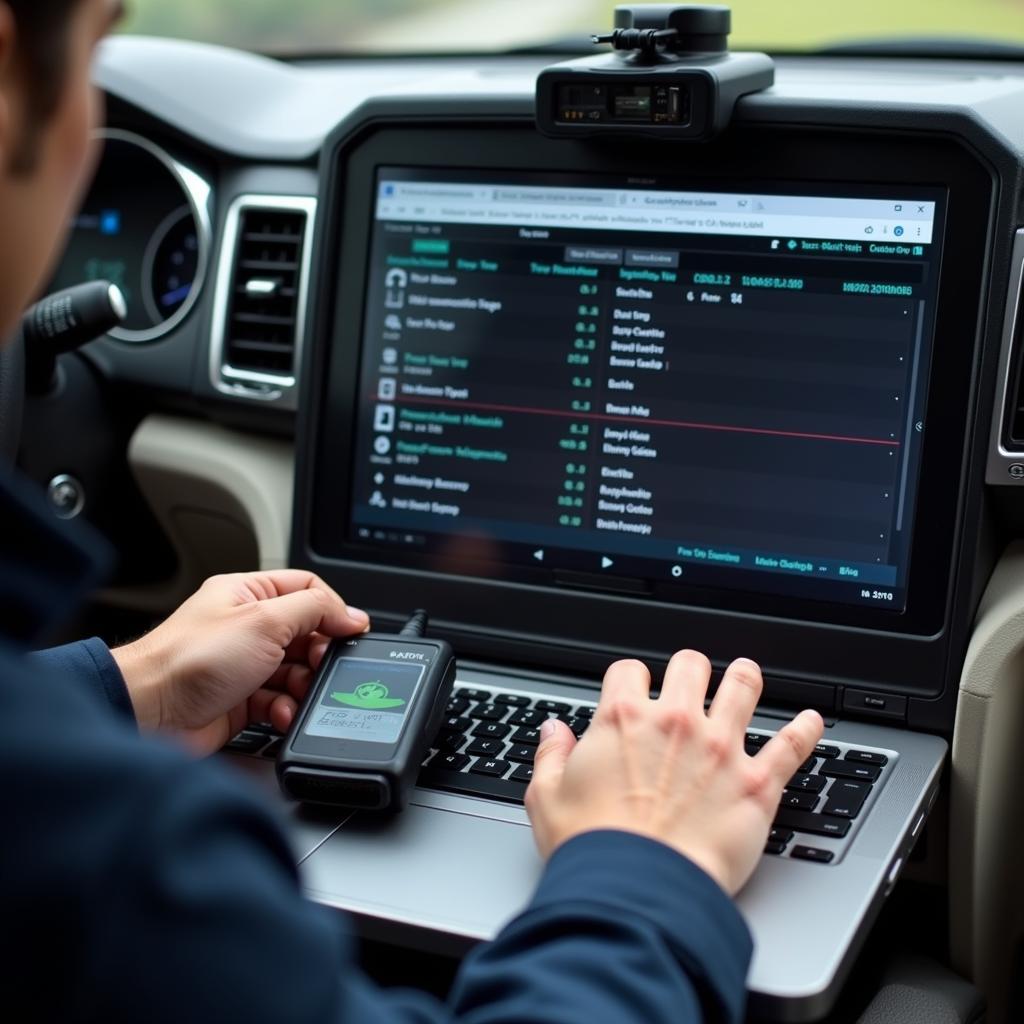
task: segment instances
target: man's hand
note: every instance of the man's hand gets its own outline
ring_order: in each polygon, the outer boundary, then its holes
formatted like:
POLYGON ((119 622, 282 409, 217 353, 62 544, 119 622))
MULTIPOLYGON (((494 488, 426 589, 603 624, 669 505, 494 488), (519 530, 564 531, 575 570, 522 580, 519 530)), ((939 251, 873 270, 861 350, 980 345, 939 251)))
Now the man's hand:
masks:
POLYGON ((139 640, 112 652, 123 673, 141 729, 181 733, 193 749, 202 754, 215 752, 249 722, 268 721, 282 731, 287 730, 332 637, 360 634, 370 628, 367 613, 350 607, 318 577, 302 570, 273 571, 212 577, 164 623, 139 640))
POLYGON ((544 725, 526 803, 541 854, 545 856, 573 836, 596 829, 616 829, 642 834, 673 847, 700 866, 729 893, 735 895, 751 875, 761 854, 785 784, 821 738, 824 723, 816 711, 804 711, 751 758, 744 752, 744 737, 763 687, 759 666, 744 659, 731 664, 707 713, 703 710, 712 669, 706 657, 694 651, 681 651, 671 658, 658 700, 650 700, 650 673, 640 661, 619 661, 608 670, 593 722, 578 744, 566 725, 553 719, 544 725))

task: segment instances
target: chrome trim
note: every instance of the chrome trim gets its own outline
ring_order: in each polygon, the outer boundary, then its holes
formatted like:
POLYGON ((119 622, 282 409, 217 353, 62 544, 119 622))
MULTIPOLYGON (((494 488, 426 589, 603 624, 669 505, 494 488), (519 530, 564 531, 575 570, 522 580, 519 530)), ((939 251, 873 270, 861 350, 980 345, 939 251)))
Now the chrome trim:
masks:
POLYGON ((195 278, 191 292, 181 307, 168 319, 146 330, 132 330, 120 327, 112 329, 108 334, 110 338, 123 342, 136 344, 147 343, 160 339, 178 327, 194 308, 204 287, 209 266, 212 241, 212 224, 209 207, 212 191, 210 184, 189 168, 177 161, 164 150, 146 138, 131 132, 109 128, 96 131, 93 138, 124 142, 141 148, 162 163, 179 184, 196 223, 199 245, 195 278))
POLYGON ((1004 446, 1007 406, 1010 391, 1014 382, 1010 380, 1014 367, 1014 343, 1021 314, 1022 286, 1024 282, 1024 228, 1016 230, 1011 259, 1011 270, 998 368, 994 411, 986 471, 986 483, 1011 487, 1024 485, 1024 448, 1018 451, 1010 451, 1004 446))
POLYGON ((247 194, 238 197, 232 202, 226 213, 215 286, 212 327, 210 337, 210 377, 213 387, 222 394, 267 402, 287 400, 293 408, 296 402, 294 391, 304 346, 317 201, 314 197, 257 195, 247 194), (265 209, 303 212, 307 217, 300 262, 296 303, 295 345, 292 375, 279 375, 237 369, 224 362, 225 333, 233 279, 241 213, 247 209, 265 209), (243 387, 245 383, 280 389, 278 394, 243 387))

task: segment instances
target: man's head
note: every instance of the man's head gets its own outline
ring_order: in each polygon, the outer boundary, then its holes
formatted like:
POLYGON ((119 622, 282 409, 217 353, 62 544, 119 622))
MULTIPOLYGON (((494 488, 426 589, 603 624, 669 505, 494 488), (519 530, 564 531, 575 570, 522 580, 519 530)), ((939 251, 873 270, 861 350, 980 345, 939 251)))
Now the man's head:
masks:
POLYGON ((66 228, 89 175, 89 134, 100 118, 100 102, 90 83, 90 67, 94 49, 122 12, 121 0, 0 0, 0 343, 5 338, 20 313, 42 287, 63 244, 66 228))

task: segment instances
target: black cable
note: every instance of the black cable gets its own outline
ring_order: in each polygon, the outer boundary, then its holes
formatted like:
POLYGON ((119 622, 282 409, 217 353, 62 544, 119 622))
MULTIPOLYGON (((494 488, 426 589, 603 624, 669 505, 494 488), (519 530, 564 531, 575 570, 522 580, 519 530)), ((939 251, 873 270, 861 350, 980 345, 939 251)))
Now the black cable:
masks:
POLYGON ((428 622, 428 614, 426 610, 418 609, 412 615, 400 631, 399 635, 406 637, 424 637, 428 622))
POLYGON ((615 50, 638 50, 652 56, 660 49, 669 48, 679 35, 676 28, 655 29, 617 28, 608 34, 591 36, 592 40, 595 44, 611 44, 615 50))

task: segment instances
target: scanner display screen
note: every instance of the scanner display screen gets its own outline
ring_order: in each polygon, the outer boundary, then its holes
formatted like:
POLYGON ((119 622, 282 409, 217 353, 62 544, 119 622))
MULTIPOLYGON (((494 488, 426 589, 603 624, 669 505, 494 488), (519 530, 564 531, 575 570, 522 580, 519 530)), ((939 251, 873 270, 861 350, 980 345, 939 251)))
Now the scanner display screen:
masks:
POLYGON ((763 187, 731 193, 633 185, 603 178, 379 168, 377 179, 359 389, 348 540, 374 550, 404 550, 429 556, 433 567, 493 578, 501 565, 523 566, 585 581, 606 579, 799 596, 900 612, 905 608, 927 402, 945 192, 934 188, 763 187))
POLYGON ((335 661, 302 731, 310 737, 388 744, 396 743, 425 670, 423 665, 349 657, 335 661))

